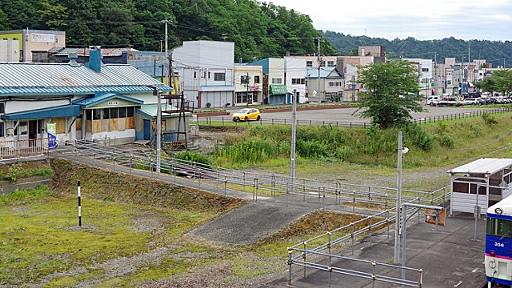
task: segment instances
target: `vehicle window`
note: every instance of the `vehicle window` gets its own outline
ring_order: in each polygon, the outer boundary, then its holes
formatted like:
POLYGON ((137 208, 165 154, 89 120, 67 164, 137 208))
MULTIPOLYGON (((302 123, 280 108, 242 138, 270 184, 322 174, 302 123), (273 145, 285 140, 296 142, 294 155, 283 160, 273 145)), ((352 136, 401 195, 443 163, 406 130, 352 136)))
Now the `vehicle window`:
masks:
POLYGON ((512 221, 504 220, 500 219, 488 218, 487 221, 487 234, 489 235, 503 237, 512 238, 512 221))
POLYGON ((249 109, 245 108, 247 109, 243 109, 238 112, 239 113, 243 113, 244 114, 249 112, 251 110, 249 109))

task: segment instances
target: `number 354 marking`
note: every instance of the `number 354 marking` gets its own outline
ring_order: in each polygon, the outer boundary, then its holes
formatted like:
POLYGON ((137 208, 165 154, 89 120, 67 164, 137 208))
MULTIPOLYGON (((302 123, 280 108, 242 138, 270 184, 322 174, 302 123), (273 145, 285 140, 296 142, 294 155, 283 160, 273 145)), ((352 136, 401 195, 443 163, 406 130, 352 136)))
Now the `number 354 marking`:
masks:
POLYGON ((497 247, 505 248, 503 247, 505 246, 504 243, 494 242, 494 246, 497 247))

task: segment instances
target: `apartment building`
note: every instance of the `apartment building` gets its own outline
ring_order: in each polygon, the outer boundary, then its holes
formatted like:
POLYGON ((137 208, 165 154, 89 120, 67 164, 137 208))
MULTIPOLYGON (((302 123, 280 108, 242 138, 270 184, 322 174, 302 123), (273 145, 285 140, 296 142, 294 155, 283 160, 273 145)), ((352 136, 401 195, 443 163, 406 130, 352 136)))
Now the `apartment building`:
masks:
POLYGON ((250 105, 256 105, 262 103, 263 99, 263 76, 262 67, 258 65, 253 65, 235 64, 235 99, 234 104, 235 106, 250 105))

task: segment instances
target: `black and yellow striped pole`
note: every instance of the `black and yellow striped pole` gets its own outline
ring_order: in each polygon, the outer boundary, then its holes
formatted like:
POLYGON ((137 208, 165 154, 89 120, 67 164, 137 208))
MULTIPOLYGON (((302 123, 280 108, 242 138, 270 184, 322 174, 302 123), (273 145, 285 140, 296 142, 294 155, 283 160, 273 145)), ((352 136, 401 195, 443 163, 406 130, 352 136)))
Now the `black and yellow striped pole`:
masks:
POLYGON ((77 189, 78 207, 78 226, 81 227, 82 225, 81 205, 81 190, 80 181, 78 181, 77 185, 77 189))

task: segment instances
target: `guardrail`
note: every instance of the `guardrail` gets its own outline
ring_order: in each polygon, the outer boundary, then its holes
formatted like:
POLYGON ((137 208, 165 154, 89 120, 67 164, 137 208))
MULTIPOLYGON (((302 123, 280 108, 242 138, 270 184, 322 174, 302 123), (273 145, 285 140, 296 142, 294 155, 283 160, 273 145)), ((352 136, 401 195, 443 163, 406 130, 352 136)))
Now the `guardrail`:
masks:
MULTIPOLYGON (((176 177, 181 176, 190 178, 199 185, 207 185, 214 186, 226 195, 228 190, 241 191, 252 194, 252 199, 256 201, 262 196, 274 197, 284 195, 293 195, 304 201, 314 201, 323 205, 342 205, 351 206, 354 213, 357 207, 372 210, 385 210, 394 205, 396 194, 395 188, 355 184, 337 181, 321 181, 303 178, 293 179, 286 175, 255 171, 244 171, 211 166, 201 163, 174 158, 162 158, 161 163, 161 172, 172 175, 176 177)), ((127 167, 151 171, 155 171, 156 165, 156 158, 154 152, 142 151, 128 151, 113 147, 105 147, 92 142, 80 141, 74 146, 60 150, 64 153, 72 153, 99 158, 127 167)), ((446 194, 446 189, 443 188, 432 192, 403 189, 403 201, 415 201, 419 199, 422 204, 430 204, 435 198, 440 197, 444 199, 450 199, 446 194)))
MULTIPOLYGON (((291 125, 293 120, 284 118, 280 119, 273 118, 269 119, 262 119, 254 121, 237 122, 233 122, 231 117, 198 117, 197 124, 204 127, 239 127, 261 125, 291 125)), ((413 123, 421 124, 432 123, 449 120, 463 119, 480 116, 487 113, 492 114, 511 112, 512 108, 506 107, 501 108, 488 108, 472 111, 466 111, 458 113, 453 113, 442 115, 426 117, 412 120, 413 123)), ((367 128, 373 125, 367 121, 353 121, 331 120, 301 120, 297 119, 297 125, 302 126, 326 126, 335 127, 358 128, 367 128)))
POLYGON ((45 136, 45 138, 36 139, 18 140, 8 140, 0 141, 0 160, 11 159, 34 156, 47 155, 49 151, 48 146, 48 140, 45 136))

